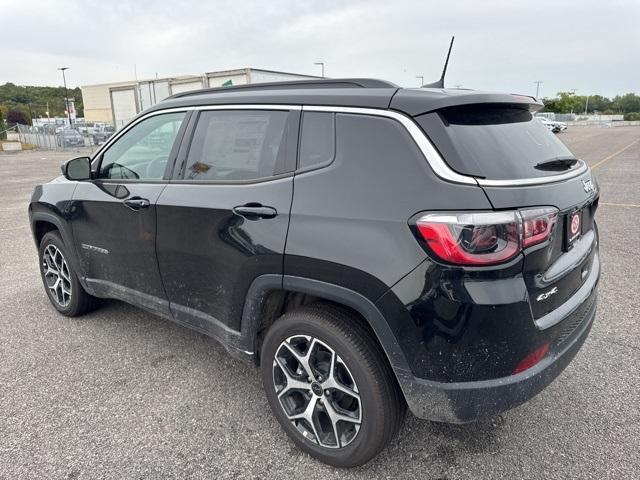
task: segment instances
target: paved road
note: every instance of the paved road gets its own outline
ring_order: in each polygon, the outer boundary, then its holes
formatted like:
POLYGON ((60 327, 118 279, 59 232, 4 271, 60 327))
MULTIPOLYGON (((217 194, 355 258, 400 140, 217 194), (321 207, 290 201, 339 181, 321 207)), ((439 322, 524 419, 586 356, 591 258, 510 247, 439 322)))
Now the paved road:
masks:
POLYGON ((38 276, 36 252, 27 226, 26 207, 33 185, 58 175, 62 155, 46 152, 0 155, 0 360, 0 478, 294 478, 555 479, 581 478, 602 479, 640 478, 640 358, 637 296, 640 289, 640 257, 637 252, 640 235, 640 128, 575 128, 559 136, 579 155, 595 167, 603 191, 599 213, 603 267, 598 318, 586 345, 562 376, 531 402, 500 416, 471 425, 455 426, 420 421, 409 416, 399 437, 373 462, 357 469, 342 471, 325 466, 296 450, 270 415, 256 371, 233 360, 212 340, 122 303, 110 302, 100 310, 80 319, 61 318, 49 305, 38 276))

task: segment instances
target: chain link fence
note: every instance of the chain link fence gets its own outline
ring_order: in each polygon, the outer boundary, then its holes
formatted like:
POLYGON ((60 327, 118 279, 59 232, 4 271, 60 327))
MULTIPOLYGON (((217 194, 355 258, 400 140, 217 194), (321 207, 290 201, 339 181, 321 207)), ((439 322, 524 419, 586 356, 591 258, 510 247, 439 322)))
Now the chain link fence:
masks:
POLYGON ((16 127, 17 134, 20 142, 34 145, 41 149, 58 150, 63 150, 67 149, 71 150, 81 148, 90 150, 92 152, 96 150, 98 146, 103 144, 115 131, 111 126, 102 126, 98 128, 88 129, 63 127, 53 124, 31 126, 18 124, 16 127))

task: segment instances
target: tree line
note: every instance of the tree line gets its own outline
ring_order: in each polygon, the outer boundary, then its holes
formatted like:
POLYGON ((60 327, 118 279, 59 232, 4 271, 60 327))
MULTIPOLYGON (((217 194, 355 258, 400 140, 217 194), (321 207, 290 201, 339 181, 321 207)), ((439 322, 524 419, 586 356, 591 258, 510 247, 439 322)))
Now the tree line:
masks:
MULTIPOLYGON (((10 126, 17 123, 29 125, 32 118, 46 117, 47 107, 50 117, 66 117, 66 108, 64 99, 65 95, 65 87, 20 86, 12 83, 6 83, 0 86, 0 119, 4 118, 10 126)), ((83 102, 80 88, 68 88, 68 97, 73 99, 78 118, 83 116, 83 102)))
MULTIPOLYGON (((6 83, 0 86, 0 127, 3 117, 10 126, 17 123, 26 124, 31 124, 31 118, 46 117, 47 105, 50 117, 65 117, 64 87, 19 86, 12 83, 6 83)), ((543 99, 545 106, 543 111, 558 113, 574 113, 578 114, 589 113, 612 114, 623 114, 626 120, 640 120, 640 96, 633 93, 618 95, 611 99, 600 95, 577 95, 573 92, 557 92, 556 97, 547 97, 543 99)), ((84 117, 82 97, 80 88, 69 88, 68 93, 70 98, 74 98, 77 116, 84 117)))
POLYGON ((576 95, 575 92, 559 92, 554 98, 544 98, 543 102, 545 106, 543 111, 558 113, 567 113, 584 114, 585 110, 589 114, 597 113, 602 114, 623 114, 625 120, 640 120, 640 96, 633 93, 629 93, 622 95, 618 95, 611 99, 600 95, 576 95))

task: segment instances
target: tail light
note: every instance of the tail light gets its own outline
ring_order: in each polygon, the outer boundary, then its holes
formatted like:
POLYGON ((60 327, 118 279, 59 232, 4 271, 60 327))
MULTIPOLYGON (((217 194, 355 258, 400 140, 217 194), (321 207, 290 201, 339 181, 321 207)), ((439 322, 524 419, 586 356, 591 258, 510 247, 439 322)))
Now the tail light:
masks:
POLYGON ((550 207, 521 210, 520 213, 523 223, 523 248, 525 248, 542 242, 549 238, 557 220, 557 209, 550 207))
POLYGON ((549 238, 556 222, 558 209, 550 207, 544 207, 517 211, 450 213, 435 213, 422 216, 416 222, 417 230, 431 251, 438 257, 446 262, 461 265, 493 265, 505 262, 517 256, 523 248, 543 242, 549 238))

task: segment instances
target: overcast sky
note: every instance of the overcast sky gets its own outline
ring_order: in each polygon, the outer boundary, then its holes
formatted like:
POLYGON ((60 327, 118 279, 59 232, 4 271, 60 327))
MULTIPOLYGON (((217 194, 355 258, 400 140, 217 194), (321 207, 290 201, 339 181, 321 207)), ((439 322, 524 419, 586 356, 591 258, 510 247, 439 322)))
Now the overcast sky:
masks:
POLYGON ((68 66, 68 86, 134 79, 134 64, 139 78, 192 74, 245 67, 252 67, 317 75, 321 71, 313 62, 325 61, 327 77, 368 77, 386 78, 403 86, 418 86, 416 75, 425 75, 425 82, 438 79, 451 34, 457 35, 446 83, 470 88, 535 94, 534 80, 542 80, 540 96, 554 95, 559 90, 577 89, 578 94, 600 93, 608 96, 633 91, 640 94, 640 1, 586 0, 572 2, 559 0, 509 1, 472 0, 464 1, 294 1, 272 0, 267 1, 99 0, 59 1, 0 0, 0 82, 34 85, 61 85, 59 66, 68 66))

